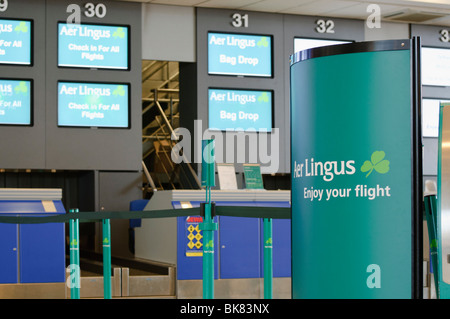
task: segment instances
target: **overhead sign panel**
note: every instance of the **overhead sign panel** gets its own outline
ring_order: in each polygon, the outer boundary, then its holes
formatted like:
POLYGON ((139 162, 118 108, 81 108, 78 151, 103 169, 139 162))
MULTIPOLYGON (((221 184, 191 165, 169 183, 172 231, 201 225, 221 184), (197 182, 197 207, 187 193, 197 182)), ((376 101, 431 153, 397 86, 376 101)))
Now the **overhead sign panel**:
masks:
POLYGON ((425 47, 422 50, 422 85, 439 86, 450 86, 450 49, 425 47))
POLYGON ((31 114, 32 110, 32 86, 30 80, 18 80, 0 79, 0 124, 13 125, 32 125, 32 118, 31 114))
POLYGON ((64 82, 58 82, 58 126, 88 127, 98 127, 125 128, 129 127, 129 84, 101 83, 64 82))
POLYGON ((220 33, 208 32, 208 73, 215 75, 255 76, 256 77, 272 77, 272 37, 267 35, 234 34, 230 33, 220 33))
POLYGON ((272 106, 273 97, 272 91, 248 90, 226 89, 209 89, 209 129, 213 130, 232 131, 257 131, 272 132, 272 106))
POLYGON ((31 65, 31 61, 32 25, 31 21, 23 20, 14 20, 0 19, 0 64, 8 64, 31 65))
POLYGON ((129 40, 129 30, 128 26, 108 25, 78 24, 58 23, 58 66, 63 67, 97 68, 104 69, 120 69, 124 70, 129 68, 129 40))

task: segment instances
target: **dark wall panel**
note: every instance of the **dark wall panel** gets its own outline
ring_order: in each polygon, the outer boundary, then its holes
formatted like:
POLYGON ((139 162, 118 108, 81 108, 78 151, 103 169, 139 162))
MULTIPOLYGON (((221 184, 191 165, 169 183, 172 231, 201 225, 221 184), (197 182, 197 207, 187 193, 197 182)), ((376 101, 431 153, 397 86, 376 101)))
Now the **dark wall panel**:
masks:
POLYGON ((140 170, 142 153, 141 142, 141 4, 115 1, 101 1, 107 12, 99 10, 101 17, 88 17, 84 14, 86 2, 75 0, 9 0, 7 10, 0 13, 0 18, 9 19, 26 19, 32 21, 32 34, 33 38, 32 49, 33 62, 31 66, 10 65, 0 65, 0 78, 23 79, 31 79, 33 84, 33 126, 8 126, 0 125, 0 151, 0 169, 29 169, 122 170, 133 171, 140 170), (72 4, 78 5, 80 10, 81 23, 125 25, 129 26, 129 56, 130 66, 129 70, 114 70, 57 68, 57 51, 58 39, 57 21, 65 22, 73 12, 67 8, 72 4), (120 83, 130 84, 130 129, 67 128, 57 126, 57 84, 59 80, 66 81, 82 81, 120 83))
POLYGON ((34 107, 33 126, 8 126, 0 125, 0 148, 1 152, 0 159, 0 168, 8 169, 9 168, 43 168, 45 165, 45 37, 45 0, 17 0, 15 1, 8 1, 8 6, 5 12, 0 12, 0 18, 5 19, 26 19, 32 21, 32 59, 33 63, 31 66, 11 65, 0 65, 0 78, 21 79, 32 79, 34 96, 32 103, 34 107))
POLYGON ((47 9, 46 30, 47 34, 46 53, 47 74, 46 78, 47 88, 46 113, 46 167, 54 169, 85 169, 126 170, 139 170, 141 166, 142 151, 141 146, 141 20, 141 5, 137 3, 127 3, 115 1, 102 1, 107 10, 103 18, 94 17, 88 18, 81 12, 81 23, 130 25, 130 70, 77 69, 71 68, 57 68, 57 21, 65 22, 69 15, 66 11, 69 4, 77 3, 83 8, 84 2, 69 0, 47 0, 47 9), (57 80, 71 81, 113 82, 130 84, 131 104, 131 129, 120 129, 70 128, 57 126, 57 80))

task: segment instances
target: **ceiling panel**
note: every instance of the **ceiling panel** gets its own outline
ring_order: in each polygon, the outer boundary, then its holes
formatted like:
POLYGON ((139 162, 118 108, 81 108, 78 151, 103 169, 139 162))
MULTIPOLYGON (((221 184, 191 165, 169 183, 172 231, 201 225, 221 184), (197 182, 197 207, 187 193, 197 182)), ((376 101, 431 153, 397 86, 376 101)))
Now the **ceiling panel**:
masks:
POLYGON ((201 5, 201 4, 206 1, 196 0, 152 0, 148 1, 143 1, 145 2, 157 4, 173 5, 188 6, 194 6, 201 5))
MULTIPOLYGON (((450 0, 115 0, 118 1, 130 1, 157 4, 173 5, 197 7, 220 8, 281 13, 324 16, 345 18, 362 19, 366 19, 370 13, 366 12, 368 4, 376 4, 380 5, 382 16, 396 12, 410 10, 428 12, 446 13, 450 16, 450 0)), ((431 24, 447 26, 450 25, 450 17, 444 17, 425 22, 425 24, 431 24)))
POLYGON ((336 0, 332 1, 328 0, 318 0, 308 3, 292 8, 288 10, 283 10, 279 12, 286 13, 296 14, 315 15, 323 15, 327 12, 340 9, 349 8, 358 4, 357 2, 351 1, 346 1, 336 0))
POLYGON ((215 8, 221 8, 238 9, 242 7, 257 2, 254 0, 208 0, 203 2, 198 6, 202 7, 215 8))
POLYGON ((284 11, 288 9, 296 7, 302 4, 312 3, 317 0, 281 0, 277 1, 269 0, 262 0, 264 1, 259 1, 246 6, 242 7, 242 9, 249 10, 260 11, 275 12, 279 12, 284 11))
MULTIPOLYGON (((365 19, 369 16, 371 12, 367 12, 368 4, 358 4, 353 6, 335 10, 329 12, 329 15, 336 17, 346 18, 361 19, 365 19)), ((391 13, 399 11, 405 8, 402 6, 387 5, 381 4, 380 7, 381 12, 381 16, 391 13)))

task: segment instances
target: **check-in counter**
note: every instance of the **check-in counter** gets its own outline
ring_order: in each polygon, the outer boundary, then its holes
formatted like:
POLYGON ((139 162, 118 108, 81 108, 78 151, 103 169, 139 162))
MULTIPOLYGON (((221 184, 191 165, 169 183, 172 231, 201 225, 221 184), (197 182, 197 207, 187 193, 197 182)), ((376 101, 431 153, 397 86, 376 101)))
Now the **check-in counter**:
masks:
MULTIPOLYGON (((46 293, 45 298, 64 298, 65 268, 65 230, 64 223, 18 224, 0 223, 0 254, 1 258, 0 269, 0 297, 15 298, 41 298, 42 288, 46 293)), ((2 188, 0 192, 0 216, 35 216, 45 216, 66 213, 62 202, 62 189, 18 189, 2 188)))
MULTIPOLYGON (((202 268, 202 253, 203 249, 202 234, 199 226, 202 221, 201 216, 189 216, 185 217, 151 218, 133 221, 135 239, 135 256, 139 258, 176 265, 177 293, 178 298, 201 297, 201 290, 202 268)), ((218 223, 218 230, 215 234, 215 262, 216 296, 226 298, 242 296, 260 298, 262 291, 263 265, 263 226, 261 218, 245 217, 216 216, 214 220, 218 223)), ((274 295, 290 298, 290 277, 291 271, 290 242, 290 220, 273 218, 273 261, 274 295), (277 282, 283 282, 282 287, 278 288, 277 282)), ((216 206, 290 207, 290 191, 244 190, 227 191, 221 190, 211 190, 211 197, 216 206)), ((146 210, 179 209, 197 207, 205 200, 205 190, 171 190, 155 192, 150 200, 133 201, 130 206, 130 210, 146 210)))

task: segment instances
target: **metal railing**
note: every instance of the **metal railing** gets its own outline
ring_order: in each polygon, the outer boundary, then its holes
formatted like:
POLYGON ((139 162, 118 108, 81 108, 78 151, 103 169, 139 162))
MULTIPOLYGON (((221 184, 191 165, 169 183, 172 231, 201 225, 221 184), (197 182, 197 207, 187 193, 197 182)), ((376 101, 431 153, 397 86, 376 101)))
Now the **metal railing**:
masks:
MULTIPOLYGON (((171 75, 167 74, 167 79, 161 83, 158 87, 152 90, 148 96, 142 99, 143 102, 150 102, 150 104, 144 107, 142 112, 143 116, 151 110, 156 110, 154 119, 143 125, 142 137, 143 149, 143 158, 142 162, 144 173, 149 185, 144 191, 152 192, 158 189, 164 189, 166 184, 171 189, 201 189, 201 184, 196 173, 187 159, 184 154, 177 154, 183 157, 180 164, 174 163, 171 155, 173 147, 178 140, 178 136, 175 131, 179 117, 178 107, 179 103, 178 93, 179 93, 178 85, 169 84, 178 77, 178 73, 171 75), (146 164, 151 156, 158 165, 159 172, 155 172, 155 167, 149 169, 148 165, 146 164), (163 107, 163 102, 167 104, 166 108, 163 107)), ((163 68, 165 65, 161 64, 149 75, 144 78, 144 81, 148 80, 154 74, 163 68)), ((143 72, 156 64, 151 63, 143 72)))

